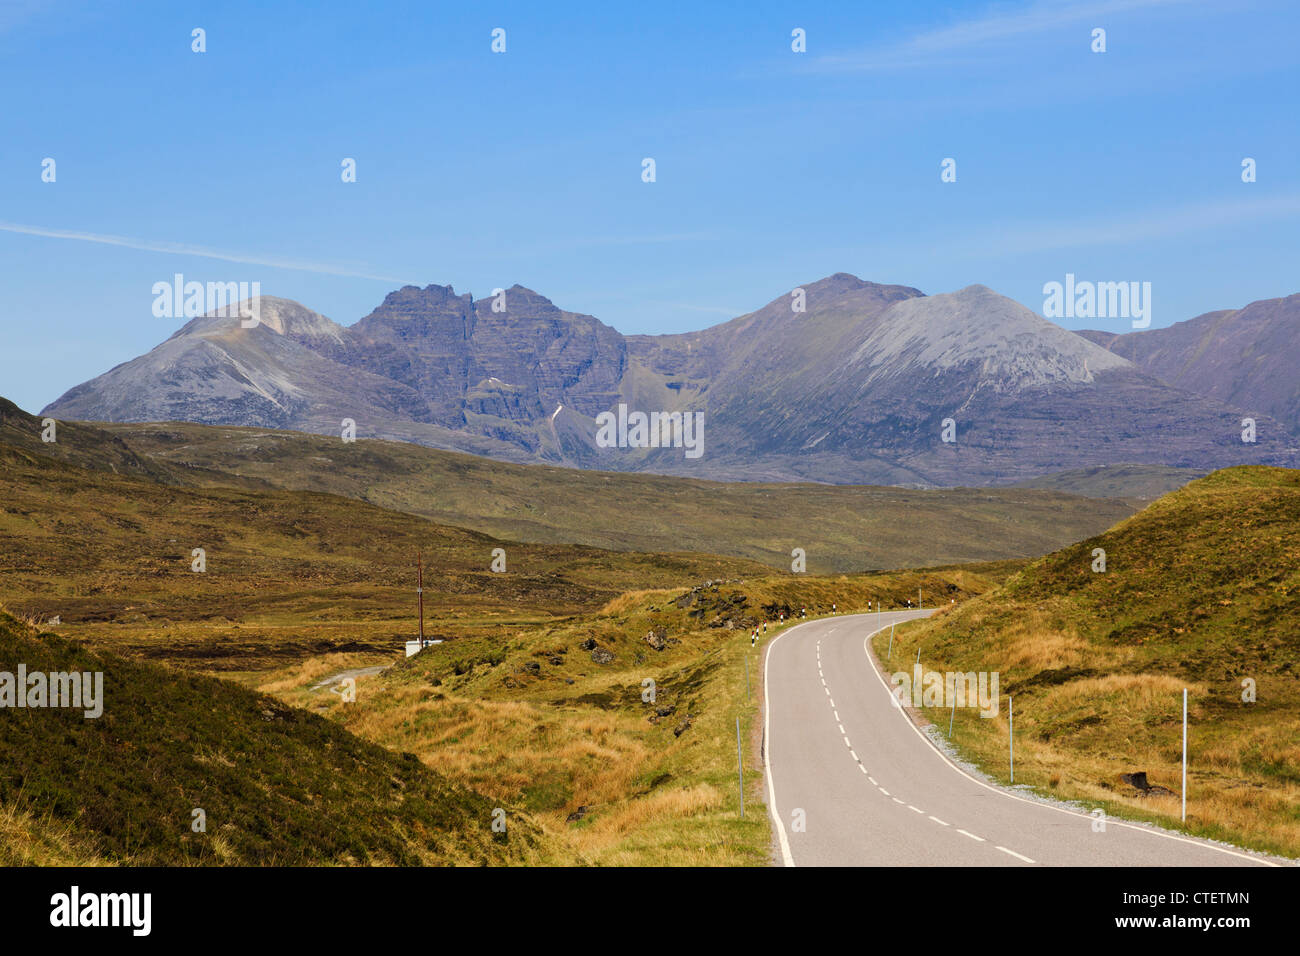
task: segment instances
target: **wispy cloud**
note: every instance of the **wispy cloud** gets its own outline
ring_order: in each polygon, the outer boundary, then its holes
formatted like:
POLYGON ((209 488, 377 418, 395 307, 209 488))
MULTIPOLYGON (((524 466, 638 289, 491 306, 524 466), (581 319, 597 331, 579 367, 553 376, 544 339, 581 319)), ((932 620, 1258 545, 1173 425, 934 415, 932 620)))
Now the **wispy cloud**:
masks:
POLYGON ((371 273, 340 265, 288 258, 223 251, 181 242, 159 241, 112 235, 26 225, 0 221, 0 231, 28 235, 93 243, 167 254, 196 257, 289 270, 300 271, 402 284, 406 283, 419 284, 413 280, 371 273))
POLYGON ((1039 1, 1013 9, 1002 6, 991 8, 981 15, 914 35, 899 42, 849 54, 821 56, 811 61, 810 69, 823 72, 884 70, 927 66, 941 59, 947 60, 964 51, 972 51, 1004 41, 1044 33, 1085 22, 1101 26, 1101 18, 1159 7, 1187 6, 1192 0, 1087 0, 1083 2, 1047 2, 1039 1))

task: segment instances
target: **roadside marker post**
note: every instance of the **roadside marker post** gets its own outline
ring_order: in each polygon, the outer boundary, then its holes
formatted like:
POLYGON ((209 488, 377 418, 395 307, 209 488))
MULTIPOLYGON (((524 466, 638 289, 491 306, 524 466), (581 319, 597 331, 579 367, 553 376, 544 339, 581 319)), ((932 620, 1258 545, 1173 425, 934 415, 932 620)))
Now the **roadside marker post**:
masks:
POLYGON ((1008 699, 1009 705, 1009 754, 1010 782, 1014 785, 1014 743, 1013 718, 1014 714, 1013 709, 1013 699, 1010 695, 1008 699))
POLYGON ((955 718, 956 702, 956 695, 954 692, 953 697, 952 711, 950 715, 949 740, 952 736, 953 726, 953 722, 955 718))
POLYGON ((894 637, 894 630, 897 624, 891 624, 891 633, 889 645, 889 649, 887 655, 887 661, 892 658, 892 645, 894 637))
POLYGON ((1186 816, 1187 761, 1188 719, 1188 690, 1184 687, 1183 696, 1183 735, 1182 758, 1182 820, 1185 824, 1186 816))
POLYGON ((740 814, 740 818, 744 819, 743 784, 743 774, 740 727, 739 724, 739 719, 737 716, 736 721, 737 747, 738 765, 738 785, 740 814))

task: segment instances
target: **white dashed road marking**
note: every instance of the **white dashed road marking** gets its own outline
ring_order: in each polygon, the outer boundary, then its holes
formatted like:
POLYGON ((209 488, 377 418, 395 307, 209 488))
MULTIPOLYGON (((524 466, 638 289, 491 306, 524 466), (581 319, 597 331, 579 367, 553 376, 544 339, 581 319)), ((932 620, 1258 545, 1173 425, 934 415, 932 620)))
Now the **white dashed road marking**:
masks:
POLYGON ((1035 861, 1027 857, 1001 846, 996 846, 997 849, 1021 860, 1027 863, 1033 864, 1035 861))
MULTIPOLYGON (((825 677, 821 662, 820 641, 817 642, 816 654, 819 676, 831 707, 834 719, 851 756, 868 779, 882 794, 890 798, 893 802, 906 807, 919 815, 926 816, 932 821, 941 826, 950 827, 950 824, 932 815, 927 815, 925 811, 898 798, 893 796, 871 776, 854 749, 847 735, 825 677)), ((1034 864, 1035 861, 1021 854, 1001 846, 995 846, 998 850, 1029 864, 1034 864)), ((987 842, 985 839, 958 827, 955 831, 978 842, 987 842)))

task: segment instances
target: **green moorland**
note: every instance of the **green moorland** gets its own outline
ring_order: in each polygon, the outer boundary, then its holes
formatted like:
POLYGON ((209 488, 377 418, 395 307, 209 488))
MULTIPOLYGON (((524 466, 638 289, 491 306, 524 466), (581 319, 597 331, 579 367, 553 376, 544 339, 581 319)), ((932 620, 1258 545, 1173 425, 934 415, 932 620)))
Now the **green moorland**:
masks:
POLYGON ((330 721, 226 681, 89 651, 76 642, 38 630, 0 610, 0 670, 13 674, 21 662, 31 672, 103 673, 102 715, 92 718, 66 708, 6 709, 0 713, 0 865, 193 865, 510 864, 572 862, 564 847, 547 840, 516 804, 491 801, 449 781, 413 758, 356 737, 330 721), (492 829, 496 808, 506 811, 504 833, 492 829), (195 809, 204 811, 198 831, 195 809))
POLYGON ((772 851, 761 767, 762 642, 751 649, 750 631, 768 621, 768 640, 806 607, 810 616, 867 608, 868 600, 899 608, 921 587, 929 600, 960 601, 993 587, 1006 568, 943 568, 871 575, 771 578, 624 594, 597 614, 517 631, 506 641, 478 637, 434 646, 381 674, 358 680, 355 703, 310 690, 319 672, 305 665, 283 669, 261 685, 291 703, 331 714, 354 733, 418 755, 428 766, 486 796, 526 808, 548 841, 598 865, 767 865, 772 851), (737 774, 737 719, 743 742, 746 816, 740 817, 737 774))
MULTIPOLYGON (((1117 814, 1180 827, 1182 691, 1189 689, 1189 765, 1186 831, 1292 857, 1300 856, 1300 544, 1300 470, 1243 466, 1216 472, 1166 496, 1107 532, 1036 561, 995 589, 925 622, 898 629, 895 659, 911 660, 918 646, 927 671, 1000 671, 1004 706, 993 720, 958 710, 953 738, 957 750, 995 778, 1007 781, 1008 729, 1005 696, 1014 694, 1016 783, 1117 814), (1139 797, 1119 776, 1139 769, 1176 795, 1139 797), (1094 571, 1094 549, 1105 550, 1105 572, 1094 571)), ((946 730, 949 715, 928 708, 926 716, 946 730)))
POLYGON ((547 543, 578 543, 602 548, 648 552, 687 551, 734 555, 788 571, 793 547, 804 548, 809 572, 822 573, 901 568, 1033 557, 1103 530, 1135 511, 1139 503, 1125 499, 1126 482, 1113 483, 1114 498, 1086 497, 1086 481, 1075 482, 1069 491, 1010 488, 915 490, 891 487, 711 482, 647 474, 608 473, 535 465, 516 465, 399 442, 362 440, 347 445, 337 438, 284 431, 169 423, 101 425, 141 458, 191 484, 230 485, 234 480, 288 489, 333 493, 508 539, 547 543))
POLYGON ((9 862, 246 863, 503 862, 764 863, 769 850, 752 733, 761 676, 744 671, 749 627, 807 605, 810 614, 864 607, 869 599, 899 607, 922 587, 929 599, 966 599, 1005 578, 1018 562, 878 575, 795 576, 735 557, 602 551, 588 547, 514 544, 334 495, 260 488, 188 488, 149 480, 121 458, 50 458, 41 448, 0 445, 0 597, 23 624, 4 618, 0 669, 104 669, 108 702, 98 721, 49 710, 4 713, 0 782, 0 829, 9 862), (401 643, 414 632, 413 559, 425 554, 428 632, 446 641, 407 661, 401 643), (744 722, 749 813, 740 823, 731 791, 737 716, 744 722), (508 809, 509 842, 500 846, 480 824, 494 807, 508 809), (343 671, 357 671, 355 703, 327 685, 343 671), (194 806, 207 812, 207 835, 187 829, 194 806), (507 573, 488 570, 495 546, 507 550, 507 573), (191 546, 207 549, 207 571, 191 571, 191 546), (653 709, 639 695, 647 676, 659 684, 653 709))
POLYGON ((756 562, 707 555, 606 552, 592 547, 513 543, 332 495, 261 489, 188 489, 76 466, 0 444, 0 595, 14 612, 45 622, 59 617, 59 632, 100 649, 214 670, 252 671, 329 652, 391 657, 416 633, 416 560, 424 554, 427 632, 430 637, 504 633, 510 627, 593 611, 626 590, 675 586, 682 582, 772 572, 756 562), (493 551, 504 549, 506 573, 492 572, 493 551), (193 571, 194 548, 204 549, 205 572, 193 571))
POLYGON ((1135 510, 1152 500, 1184 486, 1190 482, 1207 474, 1206 469, 1199 469, 1149 464, 1116 464, 1063 471, 1017 482, 1014 487, 1050 490, 1067 494, 1101 498, 1125 499, 1133 502, 1135 510))

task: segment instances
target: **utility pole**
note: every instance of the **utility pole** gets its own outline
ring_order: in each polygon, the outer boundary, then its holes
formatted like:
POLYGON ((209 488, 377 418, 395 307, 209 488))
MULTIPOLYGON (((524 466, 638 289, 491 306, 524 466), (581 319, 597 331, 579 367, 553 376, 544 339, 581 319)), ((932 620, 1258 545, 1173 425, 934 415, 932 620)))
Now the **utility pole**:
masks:
POLYGON ((422 551, 418 558, 418 582, 417 589, 419 613, 419 646, 422 650, 425 646, 424 627, 423 604, 422 569, 422 551))
POLYGON ((1008 700, 1009 706, 1009 754, 1010 782, 1014 785, 1014 748, 1013 725, 1013 699, 1009 696, 1008 700))
POLYGON ((743 767, 741 745, 741 739, 739 721, 737 716, 736 721, 737 744, 738 766, 738 782, 739 796, 740 818, 744 818, 743 777, 743 767))
POLYGON ((1183 737, 1182 760, 1182 820, 1185 824, 1186 816, 1187 761, 1187 754, 1188 724, 1187 720, 1188 710, 1188 691, 1184 687, 1183 698, 1183 737))

